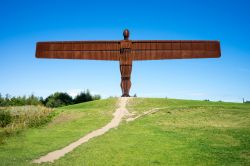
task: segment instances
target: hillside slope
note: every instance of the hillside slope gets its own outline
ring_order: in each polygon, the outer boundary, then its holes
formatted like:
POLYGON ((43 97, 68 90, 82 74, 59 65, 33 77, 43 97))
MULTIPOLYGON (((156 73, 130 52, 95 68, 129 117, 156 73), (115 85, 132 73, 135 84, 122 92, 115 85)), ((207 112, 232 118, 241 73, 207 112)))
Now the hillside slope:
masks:
POLYGON ((96 129, 101 127, 107 123, 112 119, 112 113, 114 112, 117 105, 117 99, 113 98, 114 99, 101 100, 95 101, 79 104, 63 107, 54 110, 59 113, 50 123, 45 126, 38 128, 34 128, 28 129, 16 135, 11 136, 7 139, 6 143, 0 146, 0 165, 29 165, 31 161, 39 156, 46 154, 51 151, 61 148, 76 140, 82 136, 96 129))
MULTIPOLYGON (((54 165, 159 165, 250 165, 250 104, 244 104, 185 100, 142 98, 133 98, 127 107, 133 116, 141 115, 145 112, 153 109, 158 108, 157 112, 143 116, 129 122, 123 121, 121 125, 116 129, 112 129, 103 135, 92 139, 88 142, 81 145, 73 151, 51 164, 54 165)), ((65 146, 89 132, 103 126, 112 119, 112 113, 115 110, 117 99, 108 99, 64 107, 57 110, 62 112, 50 123, 42 128, 30 129, 16 136, 11 137, 5 145, 0 146, 0 152, 1 164, 6 165, 30 165, 32 160, 51 151, 65 146)), ((47 163, 42 164, 43 165, 52 165, 47 163)))

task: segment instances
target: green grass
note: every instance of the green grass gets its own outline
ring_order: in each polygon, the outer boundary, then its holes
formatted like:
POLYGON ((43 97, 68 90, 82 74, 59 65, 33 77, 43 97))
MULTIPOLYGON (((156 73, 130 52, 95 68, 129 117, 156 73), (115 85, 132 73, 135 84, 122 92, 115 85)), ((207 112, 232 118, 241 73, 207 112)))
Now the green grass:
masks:
POLYGON ((37 128, 30 128, 8 138, 3 145, 0 145, 0 165, 29 165, 32 160, 51 151, 56 149, 61 148, 78 139, 83 136, 89 132, 102 126, 109 122, 112 118, 112 114, 116 107, 117 99, 114 98, 105 100, 95 101, 63 107, 56 109, 56 114, 58 114, 52 121, 45 126, 37 128))
MULTIPOLYGON (((245 104, 186 100, 143 98, 135 98, 130 103, 128 107, 130 112, 133 112, 138 115, 153 108, 160 108, 160 111, 153 114, 147 115, 128 123, 124 121, 117 129, 113 129, 104 135, 95 138, 77 148, 72 152, 61 158, 52 164, 46 163, 40 165, 129 165, 223 165, 250 165, 250 104, 245 104)), ((46 126, 38 129, 30 129, 23 133, 9 139, 7 144, 0 146, 0 154, 1 164, 6 165, 28 165, 32 159, 36 158, 41 155, 64 146, 92 130, 102 126, 108 122, 112 117, 111 113, 114 109, 116 99, 110 99, 91 102, 83 104, 70 106, 59 109, 60 113, 55 120, 50 123, 46 126)))

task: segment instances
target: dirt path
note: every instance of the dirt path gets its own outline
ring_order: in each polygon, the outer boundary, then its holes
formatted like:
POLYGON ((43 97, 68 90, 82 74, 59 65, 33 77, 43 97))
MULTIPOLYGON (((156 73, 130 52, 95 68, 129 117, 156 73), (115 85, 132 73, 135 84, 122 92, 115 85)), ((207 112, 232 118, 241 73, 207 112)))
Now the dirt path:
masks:
POLYGON ((78 140, 59 150, 54 151, 47 154, 48 155, 43 156, 38 159, 34 160, 33 163, 52 162, 55 160, 56 160, 75 149, 75 148, 88 141, 92 138, 99 136, 105 133, 111 129, 117 127, 121 121, 123 117, 127 115, 129 116, 129 113, 127 109, 126 110, 126 105, 128 101, 129 98, 124 97, 119 99, 119 107, 118 107, 113 115, 114 116, 110 123, 107 124, 107 125, 88 134, 78 140))
POLYGON ((135 117, 130 117, 125 120, 128 122, 133 121, 141 117, 151 114, 153 114, 159 111, 161 109, 157 108, 154 108, 154 109, 147 111, 143 113, 142 114, 135 117))

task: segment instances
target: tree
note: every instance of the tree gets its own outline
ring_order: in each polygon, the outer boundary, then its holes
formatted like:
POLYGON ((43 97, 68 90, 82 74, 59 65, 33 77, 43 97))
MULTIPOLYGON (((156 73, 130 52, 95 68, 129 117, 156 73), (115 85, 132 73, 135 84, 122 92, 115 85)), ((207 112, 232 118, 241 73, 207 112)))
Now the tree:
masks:
POLYGON ((14 96, 12 97, 8 94, 4 97, 3 98, 0 92, 0 107, 16 106, 31 105, 39 105, 43 104, 44 106, 51 107, 57 107, 69 105, 71 104, 85 102, 94 100, 98 100, 102 97, 99 95, 94 95, 92 96, 89 91, 89 90, 82 92, 79 94, 73 99, 69 94, 60 92, 57 92, 49 96, 45 99, 44 99, 41 97, 37 97, 34 95, 33 94, 27 97, 25 96, 14 96))
POLYGON ((99 95, 95 95, 91 98, 94 100, 97 100, 101 99, 101 96, 99 95))
POLYGON ((0 106, 3 106, 4 102, 4 98, 2 98, 1 92, 0 94, 0 106))
POLYGON ((74 102, 75 104, 94 100, 98 100, 102 97, 99 95, 94 95, 92 96, 89 91, 89 90, 82 92, 77 95, 74 99, 74 102))
POLYGON ((87 92, 83 91, 85 92, 81 92, 75 97, 74 102, 75 104, 89 101, 93 100, 91 95, 88 89, 87 92))
POLYGON ((44 101, 44 105, 48 107, 57 107, 64 106, 68 105, 73 104, 73 100, 71 96, 66 93, 57 92, 47 97, 44 101))
POLYGON ((26 105, 37 105, 41 104, 40 99, 32 94, 32 95, 28 97, 26 101, 26 105))

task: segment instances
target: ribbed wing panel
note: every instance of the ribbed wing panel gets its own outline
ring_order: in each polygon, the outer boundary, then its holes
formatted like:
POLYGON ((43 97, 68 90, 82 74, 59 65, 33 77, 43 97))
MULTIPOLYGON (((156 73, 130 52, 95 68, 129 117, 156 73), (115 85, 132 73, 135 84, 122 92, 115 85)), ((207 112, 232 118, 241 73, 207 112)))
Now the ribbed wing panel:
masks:
POLYGON ((219 41, 191 41, 185 40, 181 41, 175 40, 177 41, 166 40, 164 41, 150 40, 146 41, 133 41, 132 44, 132 52, 133 60, 150 60, 171 59, 180 59, 201 58, 216 58, 221 56, 220 48, 220 44, 219 41))
POLYGON ((39 58, 46 58, 65 59, 79 59, 100 60, 119 60, 120 50, 120 42, 118 41, 76 41, 74 42, 38 42, 36 48, 36 57, 39 58))

